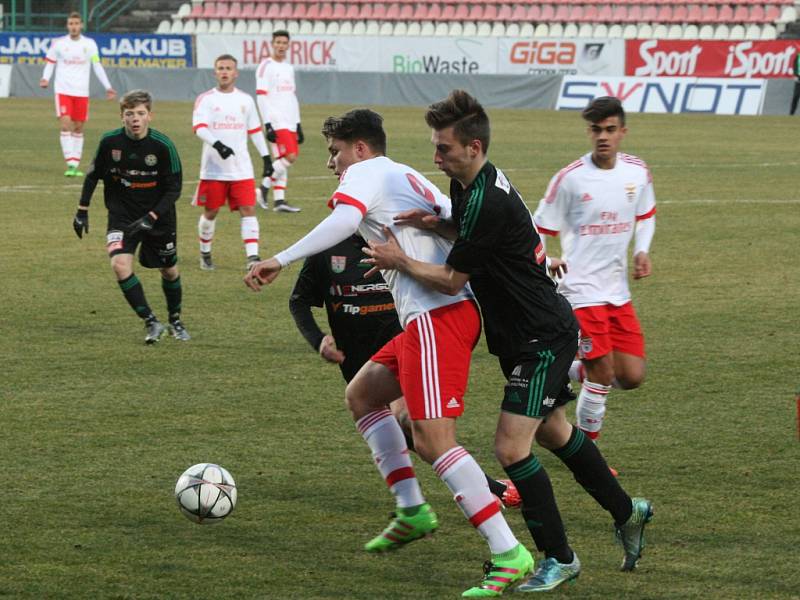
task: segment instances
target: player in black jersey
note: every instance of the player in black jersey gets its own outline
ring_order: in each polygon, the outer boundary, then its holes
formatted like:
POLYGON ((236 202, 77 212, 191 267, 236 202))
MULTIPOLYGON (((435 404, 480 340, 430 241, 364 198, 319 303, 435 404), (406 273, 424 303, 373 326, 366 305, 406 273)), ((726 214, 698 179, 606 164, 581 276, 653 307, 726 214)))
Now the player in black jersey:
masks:
POLYGON ((529 210, 506 176, 486 159, 490 134, 488 117, 479 103, 467 93, 457 89, 445 100, 431 106, 426 115, 435 148, 434 163, 451 178, 452 215, 437 215, 418 210, 396 216, 397 223, 437 230, 455 242, 445 265, 423 263, 406 257, 387 229, 387 244, 371 244, 367 252, 376 268, 396 268, 442 292, 452 293, 469 282, 481 307, 489 350, 498 357, 507 381, 495 441, 496 456, 522 496, 522 514, 538 548, 546 557, 519 591, 548 591, 579 575, 581 562, 569 546, 548 475, 530 450, 533 440, 559 457, 572 471, 577 481, 611 514, 625 551, 622 570, 633 570, 644 546, 643 528, 653 515, 649 500, 629 498, 612 474, 595 444, 565 418, 565 404, 574 397, 569 388, 568 370, 577 349, 578 326, 568 301, 558 293, 547 271, 545 254, 529 210))
MULTIPOLYGON (((322 252, 306 259, 300 272, 289 301, 290 311, 298 329, 311 346, 326 361, 338 364, 344 378, 349 383, 361 367, 379 350, 402 330, 388 285, 380 276, 364 279, 364 274, 370 267, 361 262, 365 240, 357 234, 322 252), (313 316, 311 306, 326 308, 331 334, 323 333, 313 316)), ((500 499, 506 507, 518 507, 520 503, 516 490, 509 480, 495 480, 487 475, 487 482, 492 493, 500 499)), ((402 397, 389 405, 404 432, 409 449, 413 450, 410 420, 402 397)))
POLYGON ((158 321, 146 300, 141 283, 133 272, 133 256, 140 244, 139 261, 143 267, 160 269, 162 276, 162 287, 166 298, 169 317, 169 330, 177 340, 188 341, 190 337, 180 318, 182 291, 177 261, 176 217, 175 202, 180 196, 182 184, 181 164, 176 148, 167 136, 150 128, 152 101, 150 93, 144 90, 133 90, 120 100, 121 114, 124 127, 106 133, 101 140, 83 187, 78 209, 73 221, 73 227, 79 238, 89 231, 88 208, 98 181, 103 180, 105 205, 108 210, 106 246, 119 285, 126 299, 137 315, 145 321, 147 345, 157 342, 168 327, 158 321))

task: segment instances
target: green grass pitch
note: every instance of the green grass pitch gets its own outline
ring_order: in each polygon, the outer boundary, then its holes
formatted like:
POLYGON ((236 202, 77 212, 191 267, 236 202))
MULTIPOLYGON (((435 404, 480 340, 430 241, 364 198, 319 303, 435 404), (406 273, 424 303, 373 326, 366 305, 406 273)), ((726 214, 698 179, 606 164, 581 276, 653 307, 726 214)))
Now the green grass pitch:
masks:
MULTIPOLYGON (((217 271, 199 271, 196 225, 199 210, 189 205, 199 170, 200 143, 191 132, 191 103, 156 103, 153 126, 173 138, 182 157, 186 184, 179 206, 179 251, 184 287, 184 320, 194 339, 185 345, 169 339, 145 348, 141 323, 123 302, 104 253, 105 212, 99 187, 94 197, 89 237, 78 241, 71 228, 81 180, 65 179, 51 100, 3 99, 0 183, 0 356, 0 406, 3 533, 0 540, 0 597, 16 598, 445 599, 479 581, 487 550, 426 464, 416 463, 421 482, 443 525, 437 535, 388 556, 366 556, 361 545, 384 526, 393 503, 343 405, 343 385, 336 367, 322 363, 296 332, 286 302, 299 266, 293 265, 268 289, 256 295, 243 286, 245 259, 236 216, 221 212, 214 249, 217 271), (208 460, 228 467, 239 485, 239 505, 220 526, 196 526, 180 515, 173 497, 174 481, 187 466, 208 460)), ((611 521, 549 453, 536 451, 551 476, 572 544, 585 566, 579 581, 553 596, 607 599, 704 598, 800 598, 798 491, 799 453, 794 407, 800 344, 800 189, 797 121, 786 117, 719 117, 692 115, 630 115, 625 150, 646 159, 654 174, 658 208, 653 277, 631 285, 648 343, 649 374, 643 389, 612 393, 601 446, 629 493, 652 498, 656 512, 639 570, 631 575, 617 572, 622 550, 612 543, 611 521)), ((552 174, 587 150, 584 128, 577 113, 492 110, 493 132, 490 154, 534 209, 552 174)), ((302 113, 307 140, 291 173, 287 198, 304 209, 297 216, 259 211, 263 258, 295 241, 328 213, 325 203, 337 182, 325 169, 326 149, 318 130, 324 117, 349 107, 305 106, 302 113)), ((482 342, 474 356, 465 416, 459 421, 460 440, 492 474, 502 473, 491 452, 503 378, 482 342)), ((435 167, 421 108, 384 108, 391 157, 417 167, 446 189, 435 167)), ((84 156, 91 157, 102 132, 120 125, 115 103, 94 100, 84 156)), ((165 310, 157 272, 137 269, 151 304, 162 317, 165 310)), ((529 547, 534 546, 517 512, 506 513, 512 527, 529 547)))

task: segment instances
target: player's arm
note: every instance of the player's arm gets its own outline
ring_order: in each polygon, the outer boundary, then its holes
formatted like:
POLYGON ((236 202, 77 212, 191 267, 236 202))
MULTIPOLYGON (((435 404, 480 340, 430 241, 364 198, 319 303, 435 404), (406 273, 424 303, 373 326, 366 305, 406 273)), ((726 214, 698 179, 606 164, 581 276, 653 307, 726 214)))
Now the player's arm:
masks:
POLYGON ((104 161, 103 142, 101 141, 99 145, 95 156, 89 168, 83 183, 81 194, 76 213, 73 219, 73 228, 77 236, 81 238, 84 233, 88 234, 89 230, 89 217, 88 212, 92 196, 97 186, 99 180, 104 176, 106 167, 104 161))
POLYGON ((99 53, 95 45, 95 52, 91 57, 92 68, 96 76, 106 91, 106 95, 109 100, 116 98, 116 93, 111 84, 100 59, 99 53))
POLYGON ((40 87, 47 88, 54 71, 57 61, 57 55, 55 39, 50 45, 45 58, 46 64, 42 77, 40 80, 40 87))
POLYGON ((270 177, 274 172, 270 154, 266 144, 255 104, 253 103, 248 114, 248 133, 251 141, 262 158, 262 177, 270 177))
MULTIPOLYGON (((272 118, 267 98, 269 93, 267 77, 257 77, 257 85, 256 94, 258 109, 261 116, 261 121, 264 125, 266 139, 273 144, 277 141, 276 133, 271 124, 272 118)), ((262 72, 262 67, 259 66, 259 73, 262 72)), ((266 69, 266 65, 263 68, 266 69)))
POLYGON ((151 217, 154 212, 156 219, 170 209, 180 197, 182 189, 182 165, 177 150, 174 145, 169 139, 165 138, 162 142, 162 154, 161 158, 167 166, 164 175, 159 175, 161 179, 159 186, 162 192, 161 198, 155 206, 150 212, 151 217))
POLYGON ((393 217, 395 224, 399 226, 412 226, 416 228, 432 231, 448 240, 453 241, 458 237, 458 230, 456 225, 452 220, 444 217, 436 212, 432 213, 423 209, 413 209, 398 214, 393 217))
POLYGON ((211 132, 208 126, 209 117, 202 101, 195 109, 193 113, 193 129, 197 137, 207 144, 215 149, 223 160, 235 154, 233 150, 215 137, 211 132))
POLYGON ((293 262, 321 252, 348 238, 355 233, 363 217, 362 212, 357 207, 345 204, 339 204, 326 219, 321 222, 303 238, 288 248, 265 261, 261 261, 252 266, 244 281, 246 285, 255 291, 260 291, 262 285, 271 283, 278 275, 281 269, 293 262))
POLYGON ((648 168, 647 173, 647 183, 641 195, 637 208, 636 224, 634 231, 634 268, 633 275, 634 279, 644 278, 652 274, 652 265, 649 252, 655 231, 655 216, 656 210, 655 197, 651 174, 648 168))

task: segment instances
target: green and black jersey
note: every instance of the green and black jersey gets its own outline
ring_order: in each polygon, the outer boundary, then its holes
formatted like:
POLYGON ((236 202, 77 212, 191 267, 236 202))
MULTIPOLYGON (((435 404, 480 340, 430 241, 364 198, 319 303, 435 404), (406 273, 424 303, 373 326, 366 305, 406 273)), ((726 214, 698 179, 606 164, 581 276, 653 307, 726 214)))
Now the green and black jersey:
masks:
POLYGON ((470 284, 481 307, 489 351, 498 356, 513 356, 523 351, 526 344, 534 340, 552 340, 565 334, 577 335, 577 324, 568 301, 556 291, 556 286, 547 273, 543 245, 533 225, 531 214, 519 194, 500 170, 487 161, 473 182, 464 190, 456 180, 451 181, 450 192, 454 222, 458 227, 458 236, 446 262, 456 270, 470 275, 470 284))
POLYGON ((176 148, 168 137, 152 128, 144 138, 136 141, 126 135, 124 128, 107 132, 101 140, 91 167, 84 182, 80 204, 87 207, 98 181, 103 179, 105 204, 109 212, 109 223, 121 230, 151 211, 158 215, 157 228, 176 227, 175 202, 180 197, 182 185, 182 167, 176 148))

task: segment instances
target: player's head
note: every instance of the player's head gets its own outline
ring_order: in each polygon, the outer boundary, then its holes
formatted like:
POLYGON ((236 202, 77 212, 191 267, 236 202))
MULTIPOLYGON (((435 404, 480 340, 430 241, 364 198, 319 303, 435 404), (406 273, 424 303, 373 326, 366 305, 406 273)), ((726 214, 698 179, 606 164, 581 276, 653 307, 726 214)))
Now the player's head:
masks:
POLYGON ((588 133, 593 149, 592 155, 595 163, 601 166, 613 166, 616 155, 627 131, 625 124, 625 112, 621 102, 618 98, 607 96, 594 98, 582 112, 582 116, 588 124, 588 133))
POLYGON ((229 54, 224 54, 217 57, 214 62, 214 74, 220 90, 227 91, 233 89, 236 80, 238 76, 238 62, 236 58, 229 54))
POLYGON ((338 177, 351 165, 373 157, 385 155, 386 151, 386 136, 383 126, 383 118, 377 113, 368 109, 354 109, 339 117, 328 117, 323 124, 322 133, 328 144, 329 156, 327 165, 338 177))
POLYGON ((277 30, 273 32, 271 44, 272 48, 272 58, 279 61, 283 61, 285 58, 289 47, 290 35, 288 31, 284 30, 277 30))
POLYGON ((72 12, 68 15, 66 25, 67 30, 70 37, 75 38, 79 37, 81 34, 83 23, 81 15, 77 12, 72 12))
POLYGON ((152 96, 147 90, 140 89, 130 91, 123 96, 120 101, 121 116, 126 133, 131 139, 142 139, 147 135, 152 117, 152 96))
POLYGON ((431 105, 425 115, 426 122, 432 129, 431 140, 434 146, 434 161, 438 168, 448 175, 461 181, 476 173, 484 163, 490 140, 490 125, 488 116, 479 102, 473 97, 463 90, 453 90, 446 99, 431 105))

